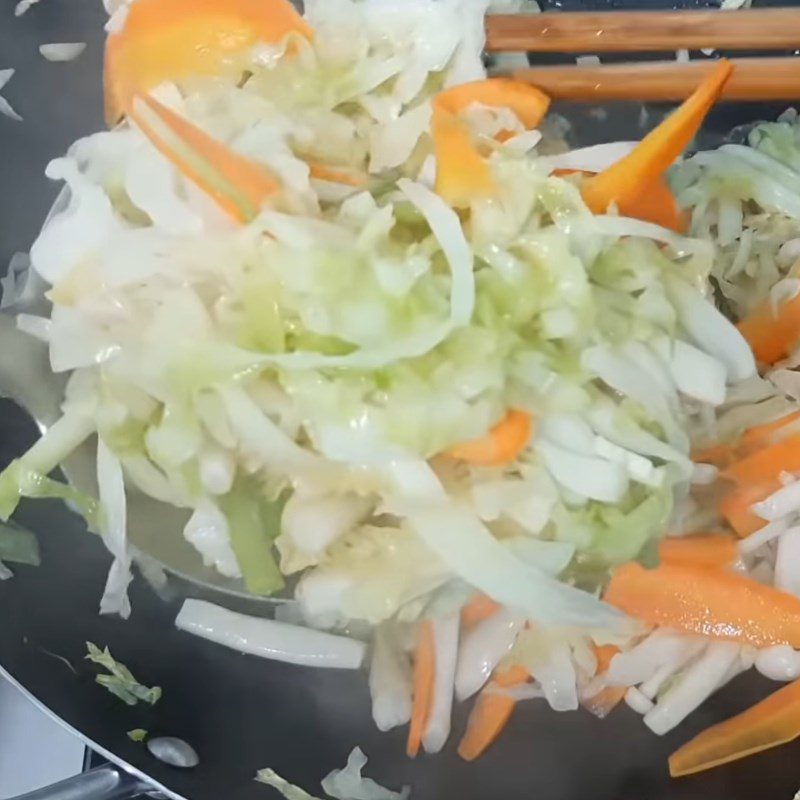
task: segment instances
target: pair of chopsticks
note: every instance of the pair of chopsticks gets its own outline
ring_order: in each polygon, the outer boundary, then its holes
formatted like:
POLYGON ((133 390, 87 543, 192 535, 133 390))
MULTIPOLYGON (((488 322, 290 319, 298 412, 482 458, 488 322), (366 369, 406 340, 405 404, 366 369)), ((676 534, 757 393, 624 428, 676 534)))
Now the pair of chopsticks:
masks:
MULTIPOLYGON (((730 11, 715 10, 574 12, 552 12, 528 15, 490 15, 486 19, 487 52, 586 53, 664 52, 674 59, 676 50, 692 49, 755 50, 794 50, 800 48, 800 9, 773 8, 730 11)), ((605 101, 629 99, 659 101, 683 100, 713 66, 711 58, 681 64, 675 60, 617 64, 540 67, 512 70, 513 77, 536 85, 556 99, 605 101)), ((732 59, 735 69, 723 92, 723 100, 800 100, 800 57, 785 56, 732 59)))

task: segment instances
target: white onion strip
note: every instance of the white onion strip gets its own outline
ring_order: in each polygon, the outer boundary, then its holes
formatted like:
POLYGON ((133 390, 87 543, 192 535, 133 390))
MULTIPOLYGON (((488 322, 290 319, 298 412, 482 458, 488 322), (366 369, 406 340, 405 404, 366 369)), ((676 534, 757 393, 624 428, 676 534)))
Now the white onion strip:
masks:
POLYGON ((753 504, 751 508, 756 515, 767 521, 774 521, 782 518, 793 512, 800 510, 800 481, 796 481, 785 486, 775 492, 764 500, 753 504))
POLYGON ((365 643, 341 636, 266 619, 243 615, 208 602, 194 599, 186 599, 174 623, 179 629, 241 652, 265 658, 303 666, 346 669, 359 669, 365 655, 366 649, 365 643))
POLYGON ((75 59, 82 54, 86 47, 86 42, 70 42, 66 43, 50 43, 40 45, 39 50, 41 55, 47 60, 53 62, 67 62, 75 59))
POLYGON ((379 730, 386 731, 405 724, 410 720, 412 707, 412 679, 409 659, 400 649, 391 630, 384 625, 376 629, 374 636, 369 678, 369 685, 372 702, 372 713, 375 723, 379 730))
POLYGON ((523 617, 505 610, 500 610, 491 617, 478 623, 462 640, 458 653, 458 664, 455 675, 455 689, 457 698, 462 701, 473 695, 482 688, 499 662, 511 649, 524 622, 523 617))
POLYGON ((655 734, 662 735, 676 726, 701 704, 716 690, 738 658, 740 645, 730 642, 715 642, 710 644, 706 652, 683 673, 675 686, 661 698, 654 708, 645 715, 644 722, 655 734))

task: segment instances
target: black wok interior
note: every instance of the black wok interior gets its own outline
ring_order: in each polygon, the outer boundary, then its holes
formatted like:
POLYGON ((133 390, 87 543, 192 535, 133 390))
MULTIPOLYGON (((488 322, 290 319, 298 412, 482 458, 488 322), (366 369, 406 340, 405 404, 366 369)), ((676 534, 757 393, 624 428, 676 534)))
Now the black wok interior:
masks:
MULTIPOLYGON (((366 772, 388 786, 412 785, 414 800, 482 800, 491 797, 519 800, 748 800, 759 798, 789 800, 800 787, 799 745, 790 745, 696 777, 670 781, 666 766, 669 753, 704 727, 750 705, 769 690, 770 684, 751 673, 738 678, 670 734, 660 739, 646 730, 639 716, 623 706, 603 723, 584 711, 559 715, 537 700, 520 705, 499 744, 475 764, 466 764, 455 755, 455 744, 464 724, 466 708, 457 708, 452 740, 443 754, 409 761, 404 754, 404 729, 381 735, 371 721, 367 684, 364 674, 303 669, 244 656, 176 631, 172 625, 180 600, 160 597, 138 576, 132 589, 133 616, 126 622, 97 614, 109 559, 98 539, 85 531, 81 520, 55 501, 23 502, 17 519, 40 535, 43 563, 39 568, 16 567, 16 579, 0 583, 0 664, 23 686, 64 721, 122 761, 132 765, 187 800, 254 800, 278 795, 252 780, 257 768, 269 766, 314 794, 320 793, 319 780, 334 767, 342 767, 350 750, 358 743, 371 759, 366 772), (83 659, 87 639, 108 647, 143 682, 163 687, 163 699, 153 708, 129 708, 94 683, 95 668, 83 659), (200 753, 201 765, 188 772, 162 765, 125 735, 132 727, 186 739, 200 753), (73 670, 53 654, 67 658, 73 670)), ((0 263, 5 264, 15 250, 27 250, 58 190, 43 175, 45 164, 79 136, 102 128, 101 75, 103 10, 99 0, 43 0, 18 19, 13 16, 14 0, 0 0, 0 68, 15 67, 18 72, 3 93, 26 119, 20 124, 0 116, 0 263), (87 40, 88 50, 74 63, 50 64, 38 55, 39 43, 87 40)), ((33 442, 37 429, 10 401, 0 401, 0 464, 4 465, 33 442)), ((638 112, 610 109, 606 123, 577 112, 575 133, 584 143, 633 137, 638 112)), ((720 106, 709 121, 709 130, 719 137, 736 125, 777 114, 784 106, 720 106)), ((583 3, 556 1, 556 7, 641 7, 643 3, 611 2, 583 3)))

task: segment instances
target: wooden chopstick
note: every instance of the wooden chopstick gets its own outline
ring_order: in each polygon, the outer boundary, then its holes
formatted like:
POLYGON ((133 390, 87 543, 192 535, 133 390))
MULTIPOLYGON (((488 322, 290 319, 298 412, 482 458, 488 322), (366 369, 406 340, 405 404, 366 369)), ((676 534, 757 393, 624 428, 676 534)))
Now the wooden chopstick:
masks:
MULTIPOLYGON (((713 67, 713 59, 687 63, 667 62, 652 62, 590 66, 538 67, 514 70, 509 74, 516 79, 534 84, 555 99, 587 101, 630 100, 653 101, 677 101, 685 99, 713 67)), ((723 91, 722 99, 735 101, 756 100, 760 101, 800 99, 800 58, 756 58, 732 59, 735 68, 723 91)))
POLYGON ((652 51, 711 48, 756 50, 791 49, 800 48, 800 9, 768 8, 723 12, 716 10, 569 12, 550 12, 526 15, 491 15, 486 19, 487 51, 516 51, 582 53, 652 51))

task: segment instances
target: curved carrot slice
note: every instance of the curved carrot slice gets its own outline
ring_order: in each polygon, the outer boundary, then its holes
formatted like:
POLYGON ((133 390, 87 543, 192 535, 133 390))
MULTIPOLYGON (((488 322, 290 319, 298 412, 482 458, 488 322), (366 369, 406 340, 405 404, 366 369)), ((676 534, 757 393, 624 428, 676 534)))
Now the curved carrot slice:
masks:
POLYGON ((692 461, 698 463, 708 463, 723 468, 729 465, 735 459, 735 451, 733 446, 725 443, 717 443, 692 451, 691 456, 692 461))
POLYGON ((637 219, 651 222, 680 233, 684 233, 686 226, 686 217, 681 211, 672 193, 663 177, 659 177, 632 199, 628 197, 620 197, 617 203, 619 214, 637 219))
POLYGON ((624 698, 627 691, 627 687, 621 686, 609 686, 599 692, 595 695, 589 698, 585 698, 581 703, 583 707, 599 719, 603 719, 614 710, 624 698))
POLYGON ((681 537, 669 537, 661 540, 658 546, 659 557, 662 563, 683 564, 724 568, 731 565, 737 560, 738 554, 736 543, 731 537, 723 534, 697 534, 681 537))
POLYGON ((612 203, 630 208, 646 190, 650 189, 663 175, 692 139, 719 95, 732 70, 732 65, 723 59, 685 102, 636 146, 633 151, 607 169, 585 182, 582 188, 583 199, 594 213, 603 214, 612 203))
MULTIPOLYGON (((623 686, 609 686, 591 697, 582 699, 581 705, 600 719, 604 719, 624 698, 627 688, 623 686)), ((621 651, 615 645, 594 645, 594 651, 597 662, 596 675, 602 674, 607 671, 614 656, 621 651)))
POLYGON ((772 482, 778 479, 782 471, 793 472, 800 471, 800 435, 793 435, 750 454, 728 466, 722 474, 740 486, 761 483, 772 482))
MULTIPOLYGON (((618 210, 621 215, 654 223, 682 234, 686 230, 687 216, 679 207, 665 180, 661 177, 648 187, 644 189, 634 202, 623 199, 618 204, 618 210)), ((554 169, 552 175, 556 177, 563 177, 580 172, 582 175, 592 176, 597 173, 568 169, 554 169)))
POLYGON ((486 619, 494 615, 500 608, 499 604, 484 594, 476 594, 471 599, 461 610, 461 623, 466 626, 473 625, 486 619))
POLYGON ((593 649, 597 661, 596 674, 600 674, 607 671, 614 656, 620 652, 620 648, 614 645, 594 645, 593 649))
POLYGON ((308 162, 310 173, 310 177, 313 179, 346 185, 358 188, 364 187, 367 183, 367 179, 365 175, 331 167, 317 162, 308 162))
POLYGON ((532 417, 525 412, 512 410, 498 423, 492 427, 485 437, 465 442, 450 448, 445 452, 451 457, 466 461, 471 464, 485 466, 495 466, 514 460, 529 441, 532 433, 532 417))
POLYGON ((615 570, 605 594, 605 601, 652 626, 664 626, 683 631, 760 646, 775 644, 789 644, 793 647, 800 647, 800 599, 737 574, 710 567, 670 564, 666 563, 653 570, 646 570, 636 563, 629 563, 615 570))
POLYGON ((537 127, 546 114, 550 104, 550 97, 534 86, 507 78, 491 78, 457 85, 440 92, 433 101, 442 109, 454 115, 461 113, 474 103, 497 108, 510 108, 527 130, 537 127))
POLYGON ((747 341, 758 361, 768 364, 772 364, 790 354, 800 339, 800 295, 783 302, 774 314, 770 301, 761 304, 738 324, 737 328, 747 341))
POLYGON ((513 698, 492 691, 493 688, 508 688, 525 683, 530 678, 527 670, 518 664, 508 670, 495 676, 491 683, 479 695, 469 717, 466 731, 458 746, 458 753, 465 761, 473 761, 484 752, 498 736, 509 719, 517 701, 513 698))
POLYGON ((212 197, 228 213, 240 222, 246 222, 254 218, 267 198, 278 190, 278 183, 262 166, 232 151, 197 127, 150 96, 138 97, 133 105, 132 118, 159 151, 174 164, 186 176, 212 197))
POLYGON ((671 755, 669 759, 670 776, 677 777, 692 774, 736 760, 794 740, 800 736, 800 680, 785 686, 745 711, 723 722, 708 728, 671 755))
POLYGON ((746 454, 775 443, 797 428, 795 425, 787 431, 787 427, 800 420, 800 410, 781 417, 771 422, 751 427, 744 432, 740 440, 738 449, 746 454))
POLYGON ((752 505, 765 499, 780 488, 780 481, 776 479, 768 482, 750 484, 735 488, 724 497, 720 504, 719 509, 722 516, 730 525, 740 538, 744 538, 759 530, 767 524, 765 520, 755 514, 751 509, 752 505))
POLYGON ((107 123, 112 126, 126 112, 135 94, 144 93, 166 81, 173 81, 196 75, 217 75, 228 71, 236 75, 236 58, 259 42, 276 43, 292 32, 310 39, 313 31, 287 0, 137 0, 130 7, 121 31, 110 35, 106 43, 104 78, 107 123))
POLYGON ((414 659, 412 712, 407 743, 407 755, 412 758, 416 756, 419 750, 423 736, 428 725, 433 697, 435 674, 435 647, 433 625, 430 620, 422 620, 419 624, 418 640, 414 659))
POLYGON ((431 131, 436 162, 435 190, 452 207, 467 207, 473 199, 481 197, 490 197, 496 194, 496 186, 487 163, 476 149, 466 126, 454 115, 438 107, 434 107, 431 120, 431 131))

